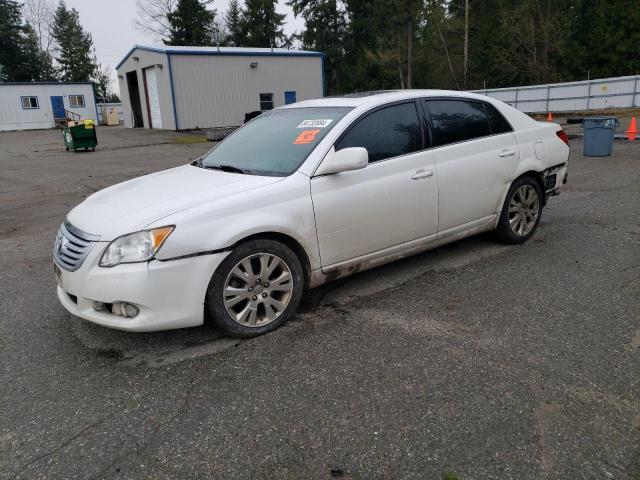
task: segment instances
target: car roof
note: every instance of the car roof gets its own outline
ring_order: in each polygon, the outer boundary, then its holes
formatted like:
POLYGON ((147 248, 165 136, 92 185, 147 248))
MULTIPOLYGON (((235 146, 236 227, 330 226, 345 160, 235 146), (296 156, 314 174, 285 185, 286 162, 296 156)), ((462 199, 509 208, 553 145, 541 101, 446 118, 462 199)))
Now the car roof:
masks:
POLYGON ((505 116, 515 130, 521 130, 535 127, 537 122, 524 113, 503 102, 488 96, 474 93, 460 91, 428 89, 416 90, 405 90, 364 92, 357 94, 316 99, 303 101, 281 107, 279 108, 331 107, 348 107, 354 109, 354 113, 361 113, 392 102, 416 98, 442 97, 466 99, 486 102, 494 106, 505 116))
POLYGON ((395 101, 406 99, 426 97, 455 97, 487 101, 493 103, 491 98, 485 96, 467 92, 448 90, 424 89, 425 90, 413 89, 411 90, 390 90, 367 92, 361 92, 339 96, 333 96, 297 102, 280 108, 328 107, 367 107, 369 108, 395 101))

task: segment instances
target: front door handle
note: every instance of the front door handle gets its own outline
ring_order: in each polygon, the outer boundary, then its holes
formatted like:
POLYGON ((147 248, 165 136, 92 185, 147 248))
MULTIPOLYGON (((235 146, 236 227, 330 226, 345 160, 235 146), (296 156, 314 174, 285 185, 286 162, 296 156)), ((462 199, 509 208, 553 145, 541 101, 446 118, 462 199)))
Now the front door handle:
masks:
POLYGON ((413 180, 417 180, 430 177, 435 173, 431 170, 420 169, 411 177, 413 180))
POLYGON ((516 154, 515 150, 510 149, 506 149, 506 150, 501 151, 499 155, 501 157, 505 157, 512 156, 516 154))

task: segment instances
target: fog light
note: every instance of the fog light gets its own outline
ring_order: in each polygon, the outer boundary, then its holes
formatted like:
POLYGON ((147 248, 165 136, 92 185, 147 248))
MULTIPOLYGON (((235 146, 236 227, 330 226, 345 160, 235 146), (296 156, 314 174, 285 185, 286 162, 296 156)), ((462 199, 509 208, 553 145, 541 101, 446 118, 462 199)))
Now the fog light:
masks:
POLYGON ((124 302, 114 302, 112 305, 112 314, 120 316, 127 318, 133 318, 139 313, 139 309, 135 306, 131 304, 124 302))
POLYGON ((114 315, 126 318, 133 318, 139 314, 139 308, 132 304, 125 302, 121 302, 107 303, 95 301, 93 303, 93 307, 95 311, 106 313, 110 313, 114 315))
POLYGON ((93 303, 93 307, 95 311, 102 312, 108 312, 109 310, 106 305, 106 304, 102 302, 94 301, 93 303))

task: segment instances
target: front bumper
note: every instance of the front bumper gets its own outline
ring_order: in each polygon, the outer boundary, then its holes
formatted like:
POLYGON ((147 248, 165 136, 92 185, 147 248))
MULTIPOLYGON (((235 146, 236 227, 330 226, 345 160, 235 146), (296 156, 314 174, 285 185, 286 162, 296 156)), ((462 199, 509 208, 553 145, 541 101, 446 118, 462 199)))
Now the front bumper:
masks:
POLYGON ((81 267, 72 273, 61 268, 58 283, 57 294, 61 303, 71 314, 100 325, 120 330, 141 332, 174 329, 201 325, 204 321, 204 302, 207 288, 214 271, 226 256, 228 252, 198 256, 163 262, 156 260, 147 263, 125 264, 109 268, 98 267, 98 262, 108 242, 98 242, 93 247, 81 267), (94 302, 110 303, 125 302, 133 304, 139 308, 139 312, 133 319, 94 309, 94 302))

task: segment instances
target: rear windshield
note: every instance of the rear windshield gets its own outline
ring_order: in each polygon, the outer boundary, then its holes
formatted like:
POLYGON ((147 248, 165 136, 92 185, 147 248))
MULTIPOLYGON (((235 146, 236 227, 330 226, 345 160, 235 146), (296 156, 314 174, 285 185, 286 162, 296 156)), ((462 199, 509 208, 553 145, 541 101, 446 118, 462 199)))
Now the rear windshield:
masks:
POLYGON ((290 108, 265 112, 236 131, 203 157, 200 163, 204 168, 226 167, 241 170, 245 173, 259 175, 287 176, 295 172, 314 148, 322 139, 351 108, 345 107, 309 107, 307 108, 290 108))

